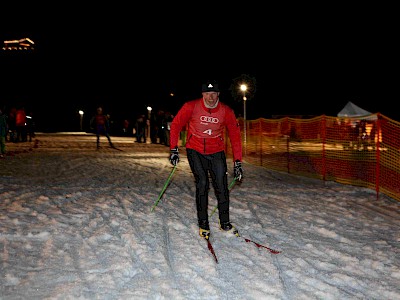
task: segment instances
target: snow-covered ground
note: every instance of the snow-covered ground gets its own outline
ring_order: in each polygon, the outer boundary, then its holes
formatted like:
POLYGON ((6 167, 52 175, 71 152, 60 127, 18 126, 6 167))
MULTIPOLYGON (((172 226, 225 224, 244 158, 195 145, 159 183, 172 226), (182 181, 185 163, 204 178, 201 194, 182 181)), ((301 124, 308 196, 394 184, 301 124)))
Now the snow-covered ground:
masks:
MULTIPOLYGON (((181 148, 181 160, 155 210, 151 210, 172 171, 168 158, 169 150, 165 145, 137 144, 129 137, 112 137, 113 142, 121 151, 109 148, 106 139, 102 137, 102 149, 96 150, 95 136, 88 134, 37 134, 35 143, 6 144, 10 155, 0 161, 0 299, 281 299, 400 299, 400 203, 381 194, 378 201, 373 190, 293 176, 244 163, 245 180, 231 189, 231 220, 244 238, 234 238, 218 230, 217 212, 211 218, 211 240, 218 259, 216 263, 207 247, 207 243, 198 236, 194 197, 195 189, 184 148, 181 148), (244 237, 282 252, 277 255, 246 241, 244 237)), ((210 195, 210 213, 217 203, 212 189, 210 195)), ((229 160, 230 172, 229 177, 232 181, 232 162, 229 160)))

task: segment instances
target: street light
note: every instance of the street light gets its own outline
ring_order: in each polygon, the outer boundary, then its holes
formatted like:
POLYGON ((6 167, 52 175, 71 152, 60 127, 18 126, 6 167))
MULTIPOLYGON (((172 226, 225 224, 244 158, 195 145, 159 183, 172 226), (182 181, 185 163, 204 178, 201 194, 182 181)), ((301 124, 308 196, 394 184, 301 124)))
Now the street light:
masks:
POLYGON ((245 157, 247 153, 247 137, 246 126, 247 128, 246 121, 246 102, 247 98, 246 95, 247 85, 245 84, 241 84, 240 88, 243 93, 244 112, 244 116, 243 114, 244 120, 244 145, 245 157))
POLYGON ((83 131, 83 118, 84 112, 81 110, 79 110, 80 120, 80 130, 83 131))
POLYGON ((151 143, 150 127, 150 123, 151 115, 152 107, 148 106, 147 105, 148 115, 147 122, 146 120, 148 130, 147 131, 147 143, 151 143))

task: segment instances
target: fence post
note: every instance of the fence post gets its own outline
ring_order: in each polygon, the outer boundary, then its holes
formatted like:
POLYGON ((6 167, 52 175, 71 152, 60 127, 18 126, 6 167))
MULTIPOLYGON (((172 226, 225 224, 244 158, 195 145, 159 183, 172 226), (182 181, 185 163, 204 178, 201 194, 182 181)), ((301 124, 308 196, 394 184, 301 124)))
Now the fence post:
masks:
POLYGON ((380 149, 381 129, 381 121, 380 123, 381 118, 380 113, 377 114, 376 127, 376 133, 377 137, 376 148, 376 186, 377 200, 379 200, 380 182, 380 149))
POLYGON ((326 135, 327 127, 326 129, 327 124, 326 119, 326 115, 322 115, 321 138, 322 136, 322 175, 324 182, 326 179, 327 166, 326 155, 326 135))
POLYGON ((262 120, 260 117, 259 122, 259 132, 260 148, 260 166, 264 165, 263 164, 263 157, 262 159, 263 153, 263 147, 262 145, 263 141, 262 124, 262 120))
POLYGON ((286 141, 287 153, 287 172, 290 173, 290 146, 289 142, 290 138, 291 124, 289 121, 288 117, 285 118, 285 119, 288 124, 288 131, 286 137, 287 137, 286 141))

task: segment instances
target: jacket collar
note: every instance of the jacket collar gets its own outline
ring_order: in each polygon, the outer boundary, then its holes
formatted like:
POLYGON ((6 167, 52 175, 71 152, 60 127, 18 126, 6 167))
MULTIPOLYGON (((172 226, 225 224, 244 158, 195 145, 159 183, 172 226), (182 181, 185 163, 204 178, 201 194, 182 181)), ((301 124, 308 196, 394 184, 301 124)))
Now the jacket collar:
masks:
POLYGON ((203 109, 207 111, 214 112, 218 111, 220 107, 220 100, 218 99, 217 105, 213 108, 207 107, 205 104, 205 102, 203 98, 199 99, 201 103, 203 109))

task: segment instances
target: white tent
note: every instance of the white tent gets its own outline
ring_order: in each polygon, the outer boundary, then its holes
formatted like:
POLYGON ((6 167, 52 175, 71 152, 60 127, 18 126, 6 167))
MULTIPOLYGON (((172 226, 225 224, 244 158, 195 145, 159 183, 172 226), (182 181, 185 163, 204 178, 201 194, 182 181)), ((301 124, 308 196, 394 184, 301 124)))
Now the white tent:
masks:
POLYGON ((377 119, 377 115, 370 112, 361 108, 350 101, 349 101, 337 115, 337 116, 342 118, 345 117, 356 118, 360 118, 370 120, 375 120, 377 119))

